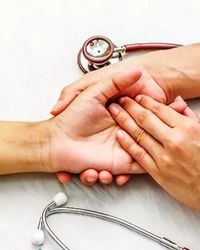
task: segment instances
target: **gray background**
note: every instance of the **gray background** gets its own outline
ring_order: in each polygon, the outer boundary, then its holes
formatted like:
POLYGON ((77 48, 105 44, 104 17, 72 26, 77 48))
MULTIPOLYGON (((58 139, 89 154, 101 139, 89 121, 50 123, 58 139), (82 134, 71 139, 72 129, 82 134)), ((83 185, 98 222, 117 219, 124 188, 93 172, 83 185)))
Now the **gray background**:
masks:
MULTIPOLYGON (((200 2, 196 0, 163 1, 155 0, 140 0, 112 1, 104 0, 98 1, 88 0, 0 0, 0 120, 39 120, 48 118, 50 109, 56 100, 59 93, 65 85, 82 76, 76 64, 77 53, 83 41, 92 35, 101 34, 108 36, 117 44, 154 41, 171 42, 187 44, 200 41, 199 25, 200 21, 200 2)), ((40 174, 21 174, 23 175, 4 176, 0 177, 0 245, 3 250, 28 250, 35 249, 31 243, 32 232, 35 230, 41 211, 56 193, 61 190, 65 191, 69 197, 69 205, 77 206, 94 209, 112 214, 128 220, 156 233, 170 238, 195 250, 200 249, 200 214, 183 206, 170 197, 150 178, 146 176, 135 176, 129 184, 121 188, 114 186, 104 187, 97 185, 91 188, 83 187, 76 178, 68 185, 64 187, 58 183, 54 175, 40 174)), ((155 250, 164 249, 149 241, 120 227, 93 219, 66 215, 50 218, 50 223, 62 239, 74 250, 131 249, 150 249, 155 250)), ((48 238, 43 249, 58 249, 48 238)), ((198 99, 190 104, 196 111, 200 110, 198 99)))

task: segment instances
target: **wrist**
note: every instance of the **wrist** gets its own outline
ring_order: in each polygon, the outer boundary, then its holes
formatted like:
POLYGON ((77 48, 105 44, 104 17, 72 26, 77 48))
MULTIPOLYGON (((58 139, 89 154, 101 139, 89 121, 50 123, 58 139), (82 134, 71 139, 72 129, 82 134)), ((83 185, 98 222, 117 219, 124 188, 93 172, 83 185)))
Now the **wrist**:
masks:
POLYGON ((176 96, 181 95, 185 99, 195 98, 200 96, 200 73, 199 68, 200 52, 200 44, 191 44, 193 45, 184 46, 173 49, 159 51, 148 53, 141 57, 138 61, 143 64, 152 76, 157 83, 162 88, 166 95, 167 103, 173 102, 176 96))
POLYGON ((166 97, 166 104, 169 104, 173 102, 178 95, 180 95, 180 92, 178 88, 178 85, 176 85, 178 79, 180 79, 180 77, 179 72, 178 72, 174 69, 170 69, 169 67, 162 65, 146 65, 147 70, 152 77, 155 81, 161 88, 164 92, 166 97))
POLYGON ((176 97, 180 94, 178 88, 179 86, 176 84, 178 79, 182 78, 182 76, 179 71, 174 68, 169 66, 167 62, 167 60, 164 64, 162 61, 164 60, 159 60, 159 58, 163 58, 167 55, 165 55, 166 51, 156 51, 158 52, 153 52, 146 54, 139 59, 139 64, 143 65, 147 71, 158 85, 159 85, 164 92, 166 97, 166 104, 173 102, 176 97))

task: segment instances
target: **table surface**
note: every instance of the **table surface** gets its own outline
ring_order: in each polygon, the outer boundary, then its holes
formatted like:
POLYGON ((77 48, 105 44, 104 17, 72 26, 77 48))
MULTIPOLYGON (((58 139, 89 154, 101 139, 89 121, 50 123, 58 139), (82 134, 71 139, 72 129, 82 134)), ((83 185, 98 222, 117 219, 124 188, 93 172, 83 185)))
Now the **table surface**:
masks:
MULTIPOLYGON (((143 0, 138 1, 130 0, 123 1, 119 0, 112 1, 104 0, 98 1, 88 0, 0 0, 0 120, 25 120, 34 121, 48 118, 50 109, 56 100, 60 91, 65 85, 82 76, 76 64, 77 53, 83 41, 94 34, 102 34, 111 38, 117 44, 154 41, 170 42, 186 44, 200 41, 199 25, 200 21, 200 0, 179 0, 175 1, 143 0)), ((194 250, 200 249, 200 214, 185 207, 173 199, 165 192, 148 176, 136 176, 125 186, 120 188, 113 185, 107 187, 96 185, 90 188, 82 186, 76 178, 67 186, 60 185, 54 175, 42 174, 19 174, 21 175, 0 176, 0 245, 3 250, 28 250, 35 249, 31 243, 32 232, 36 229, 38 219, 44 207, 58 191, 65 191, 69 198, 69 205, 93 209, 115 215, 130 221, 155 233, 169 238, 194 250)), ((50 219, 51 225, 72 250, 133 249, 148 249, 157 250, 164 249, 151 241, 118 226, 93 219, 78 216, 58 215, 50 219)), ((60 249, 47 237, 46 243, 43 249, 60 249)), ((200 111, 200 104, 197 99, 190 104, 196 111, 200 111)))

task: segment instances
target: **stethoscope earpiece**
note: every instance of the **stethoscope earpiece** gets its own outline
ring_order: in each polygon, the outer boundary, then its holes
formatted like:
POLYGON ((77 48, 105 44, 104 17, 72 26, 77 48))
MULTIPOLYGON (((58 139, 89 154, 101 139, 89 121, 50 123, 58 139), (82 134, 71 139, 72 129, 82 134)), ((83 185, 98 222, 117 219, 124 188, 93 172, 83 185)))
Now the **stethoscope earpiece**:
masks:
POLYGON ((61 206, 67 203, 67 199, 68 200, 66 195, 64 194, 66 193, 61 192, 57 193, 55 197, 53 199, 54 203, 55 201, 56 207, 61 206))
POLYGON ((33 236, 32 243, 37 246, 40 246, 44 244, 44 231, 42 229, 38 229, 34 232, 33 236))
POLYGON ((38 224, 38 227, 33 236, 33 240, 32 241, 34 245, 39 246, 43 246, 45 238, 44 231, 46 231, 49 235, 58 245, 61 249, 66 250, 70 250, 58 237, 53 231, 50 227, 47 222, 47 218, 52 215, 60 213, 68 213, 72 214, 83 215, 98 218, 107 221, 115 223, 126 228, 146 237, 169 249, 174 250, 190 250, 187 248, 183 248, 179 246, 175 243, 168 239, 167 238, 158 236, 129 222, 111 215, 99 212, 86 209, 70 207, 59 207, 63 205, 67 202, 67 197, 63 192, 59 192, 54 198, 50 204, 46 206, 42 213, 41 217, 38 224))
POLYGON ((86 40, 79 52, 77 57, 77 61, 80 69, 85 73, 101 68, 108 65, 113 64, 122 60, 122 56, 127 53, 140 51, 155 50, 170 49, 175 48, 182 45, 170 43, 136 43, 120 46, 122 47, 117 47, 110 39, 104 36, 98 35, 90 38, 86 40))

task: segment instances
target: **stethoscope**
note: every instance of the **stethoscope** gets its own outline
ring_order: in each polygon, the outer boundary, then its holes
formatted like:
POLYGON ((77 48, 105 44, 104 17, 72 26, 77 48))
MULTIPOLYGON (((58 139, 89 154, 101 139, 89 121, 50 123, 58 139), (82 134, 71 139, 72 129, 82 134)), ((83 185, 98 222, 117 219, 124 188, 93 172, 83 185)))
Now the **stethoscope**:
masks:
POLYGON ((41 247, 44 243, 45 238, 44 235, 45 230, 49 235, 57 244, 61 249, 66 250, 70 250, 70 248, 65 245, 57 236, 50 227, 47 221, 47 218, 52 215, 60 213, 65 213, 83 215, 98 218, 107 221, 115 223, 124 227, 156 242, 166 248, 172 250, 190 250, 187 248, 178 246, 177 244, 166 238, 158 236, 129 222, 114 216, 99 212, 86 209, 71 207, 60 207, 67 203, 67 197, 64 193, 60 192, 54 197, 52 202, 48 205, 47 205, 43 211, 38 224, 38 227, 34 234, 33 239, 33 245, 40 246, 37 250, 42 250, 41 247))
POLYGON ((103 67, 117 62, 121 61, 123 57, 123 55, 131 52, 135 52, 151 50, 159 50, 177 48, 175 47, 181 46, 180 44, 166 43, 136 43, 124 45, 120 47, 118 47, 108 38, 104 36, 97 35, 90 38, 86 40, 79 52, 78 54, 77 61, 80 68, 84 73, 88 73, 89 72, 103 67))

